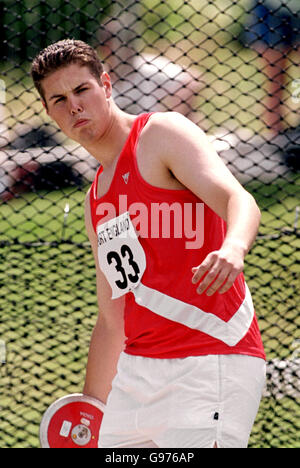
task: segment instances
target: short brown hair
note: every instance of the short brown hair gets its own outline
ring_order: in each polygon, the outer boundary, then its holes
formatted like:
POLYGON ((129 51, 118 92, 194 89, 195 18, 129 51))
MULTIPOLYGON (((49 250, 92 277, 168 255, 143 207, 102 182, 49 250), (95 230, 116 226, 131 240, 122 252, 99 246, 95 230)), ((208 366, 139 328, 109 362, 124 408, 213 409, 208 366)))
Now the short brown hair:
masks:
POLYGON ((50 45, 39 53, 32 62, 31 75, 35 86, 43 100, 45 101, 45 97, 42 85, 42 80, 60 68, 75 63, 77 63, 82 66, 87 66, 90 70, 91 74, 101 83, 100 77, 104 71, 102 62, 100 60, 95 49, 81 40, 65 39, 50 45))

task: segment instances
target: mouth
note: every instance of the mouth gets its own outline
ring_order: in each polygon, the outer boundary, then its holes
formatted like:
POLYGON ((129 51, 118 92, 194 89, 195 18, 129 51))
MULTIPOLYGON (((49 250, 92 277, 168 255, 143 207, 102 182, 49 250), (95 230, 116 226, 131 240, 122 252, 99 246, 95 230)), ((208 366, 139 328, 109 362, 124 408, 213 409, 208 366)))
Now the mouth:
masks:
POLYGON ((73 128, 77 128, 81 127, 85 125, 90 121, 86 119, 80 119, 78 120, 77 120, 73 126, 73 128))

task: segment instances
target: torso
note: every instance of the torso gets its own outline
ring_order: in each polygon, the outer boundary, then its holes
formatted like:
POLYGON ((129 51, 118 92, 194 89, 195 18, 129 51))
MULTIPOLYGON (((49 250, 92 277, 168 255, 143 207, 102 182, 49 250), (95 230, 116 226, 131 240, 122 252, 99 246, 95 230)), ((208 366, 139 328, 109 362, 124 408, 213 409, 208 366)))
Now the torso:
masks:
POLYGON ((192 192, 181 185, 171 174, 165 162, 163 135, 164 131, 157 135, 153 124, 155 116, 143 115, 138 118, 119 158, 103 171, 99 169, 90 192, 92 223, 98 238, 98 261, 112 287, 118 286, 117 293, 125 294, 124 318, 126 339, 125 352, 147 357, 164 358, 181 358, 193 355, 216 354, 246 354, 265 358, 254 310, 241 273, 228 293, 214 296, 198 295, 191 281, 191 268, 205 259, 208 253, 219 248, 224 238, 226 230, 225 222, 192 192), (116 219, 121 215, 128 219, 128 214, 138 235, 124 239, 123 235, 125 223, 116 219), (205 241, 196 247, 189 244, 202 230, 205 241), (125 290, 120 283, 125 283, 125 278, 135 283, 125 290), (156 210, 161 208, 169 217, 160 217, 156 210), (127 173, 131 175, 127 181, 123 178, 127 173), (133 281, 133 276, 138 278, 140 282, 133 281), (141 249, 145 260, 143 266, 141 249))

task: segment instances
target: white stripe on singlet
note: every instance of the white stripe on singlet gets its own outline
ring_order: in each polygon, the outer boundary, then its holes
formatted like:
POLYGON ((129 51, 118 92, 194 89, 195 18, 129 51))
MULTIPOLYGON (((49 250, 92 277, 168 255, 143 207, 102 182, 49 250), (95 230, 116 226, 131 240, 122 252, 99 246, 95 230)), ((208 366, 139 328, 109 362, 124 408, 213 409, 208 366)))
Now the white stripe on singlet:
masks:
POLYGON ((246 292, 244 300, 239 308, 227 323, 212 313, 206 312, 195 306, 184 302, 141 284, 132 290, 135 297, 135 301, 140 305, 165 318, 179 323, 191 328, 205 333, 223 342, 229 346, 234 346, 244 337, 252 323, 254 313, 254 309, 250 292, 246 284, 245 285, 246 292))

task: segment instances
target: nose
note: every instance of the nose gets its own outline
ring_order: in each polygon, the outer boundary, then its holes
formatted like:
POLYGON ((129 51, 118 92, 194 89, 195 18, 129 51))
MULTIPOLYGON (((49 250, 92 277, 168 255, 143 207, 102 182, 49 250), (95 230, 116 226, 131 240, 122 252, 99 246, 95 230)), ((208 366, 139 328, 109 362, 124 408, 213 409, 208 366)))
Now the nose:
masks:
POLYGON ((82 103, 79 103, 77 99, 71 99, 69 102, 69 109, 72 116, 76 116, 75 115, 80 113, 83 112, 83 108, 81 104, 82 103))
POLYGON ((77 105, 75 106, 73 106, 70 110, 72 116, 76 116, 74 115, 81 113, 83 110, 81 106, 77 105))

